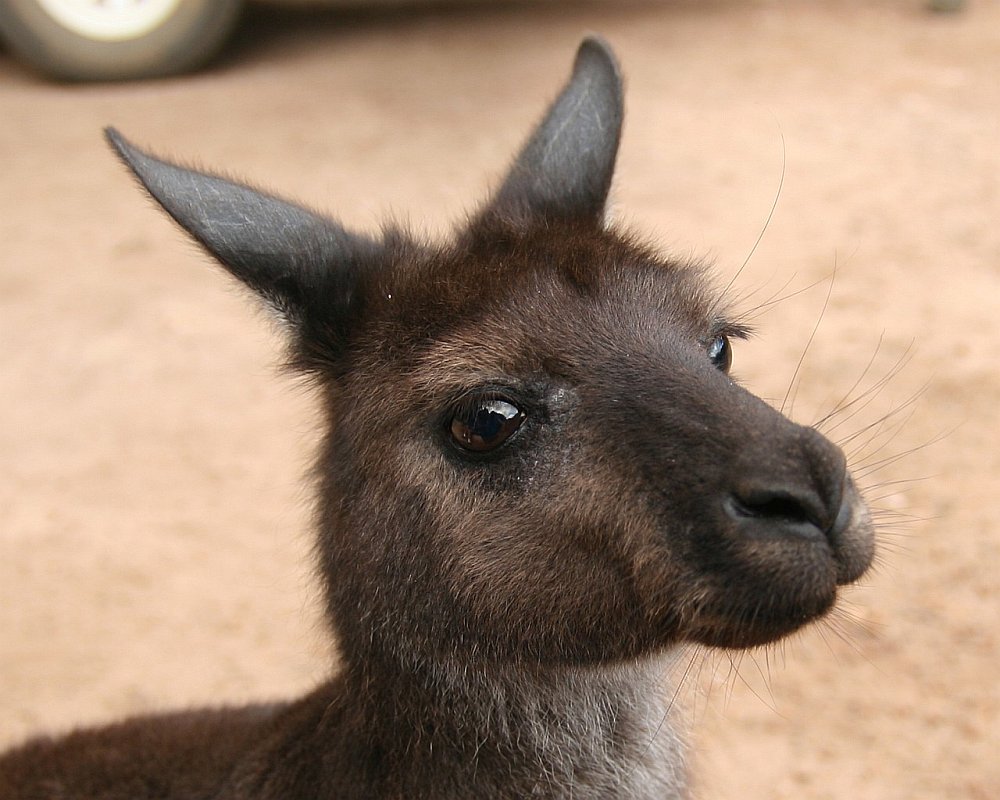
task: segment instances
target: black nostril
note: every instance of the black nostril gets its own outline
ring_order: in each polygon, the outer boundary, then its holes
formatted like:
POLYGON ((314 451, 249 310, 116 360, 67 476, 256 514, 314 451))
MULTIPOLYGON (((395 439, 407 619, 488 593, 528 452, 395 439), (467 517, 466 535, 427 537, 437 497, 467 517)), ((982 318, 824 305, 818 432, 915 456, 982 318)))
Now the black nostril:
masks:
POLYGON ((746 499, 735 498, 736 507, 740 515, 757 518, 768 518, 796 522, 809 522, 813 521, 804 506, 792 496, 781 493, 762 493, 746 499))
POLYGON ((756 523, 742 526, 746 529, 777 534, 788 534, 817 539, 825 538, 824 531, 827 526, 823 507, 818 497, 810 493, 798 493, 782 489, 754 489, 729 495, 725 503, 727 514, 739 522, 756 523))

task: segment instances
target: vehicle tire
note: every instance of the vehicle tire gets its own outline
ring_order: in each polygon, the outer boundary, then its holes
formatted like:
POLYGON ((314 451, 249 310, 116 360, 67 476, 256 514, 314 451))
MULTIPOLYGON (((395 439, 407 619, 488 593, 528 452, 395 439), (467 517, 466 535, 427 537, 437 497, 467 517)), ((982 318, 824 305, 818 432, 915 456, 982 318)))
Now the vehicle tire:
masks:
POLYGON ((201 65, 217 52, 234 26, 244 0, 118 0, 109 3, 98 0, 0 0, 0 33, 14 52, 50 76, 68 80, 116 80, 155 77, 187 71, 201 65))

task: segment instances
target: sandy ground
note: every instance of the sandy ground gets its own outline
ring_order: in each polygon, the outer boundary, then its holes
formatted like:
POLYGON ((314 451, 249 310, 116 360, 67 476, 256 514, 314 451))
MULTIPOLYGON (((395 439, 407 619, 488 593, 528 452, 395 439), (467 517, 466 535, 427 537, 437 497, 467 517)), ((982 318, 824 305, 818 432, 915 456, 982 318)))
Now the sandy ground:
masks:
POLYGON ((680 254, 704 254, 726 284, 752 248, 785 170, 778 207, 762 243, 734 284, 761 335, 736 353, 738 373, 760 394, 781 403, 836 270, 829 306, 798 376, 793 416, 816 421, 862 378, 860 393, 906 363, 864 411, 831 431, 850 452, 883 522, 878 570, 846 596, 843 613, 767 653, 731 657, 693 651, 682 660, 684 717, 692 727, 699 798, 893 800, 1000 797, 1000 587, 1000 531, 990 504, 1000 493, 1000 371, 1000 3, 972 0, 963 16, 932 16, 917 1, 789 3, 733 2, 496 6, 369 13, 257 13, 216 67, 196 76, 148 84, 68 87, 46 84, 0 54, 0 746, 31 733, 147 710, 295 694, 327 672, 333 652, 317 616, 317 591, 309 566, 308 493, 303 480, 315 436, 311 395, 275 373, 280 344, 260 313, 144 200, 105 149, 98 132, 108 122, 161 151, 223 167, 333 211, 352 226, 373 226, 388 212, 436 233, 479 200, 563 78, 582 33, 599 30, 615 44, 628 76, 628 114, 615 197, 622 217, 680 254), (920 400, 891 422, 854 436, 923 389, 920 400), (777 305, 754 306, 805 289, 777 305))

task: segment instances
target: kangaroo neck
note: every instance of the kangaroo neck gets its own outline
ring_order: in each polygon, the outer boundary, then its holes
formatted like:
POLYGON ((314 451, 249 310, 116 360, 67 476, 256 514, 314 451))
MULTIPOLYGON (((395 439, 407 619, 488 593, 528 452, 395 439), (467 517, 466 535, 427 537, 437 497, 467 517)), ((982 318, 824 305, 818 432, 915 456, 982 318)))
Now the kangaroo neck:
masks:
POLYGON ((637 663, 589 667, 512 664, 490 664, 486 667, 440 662, 403 665, 367 660, 364 674, 348 670, 346 696, 365 707, 371 729, 384 733, 376 749, 395 764, 391 772, 401 782, 389 795, 402 797, 561 798, 684 798, 683 749, 670 711, 674 693, 668 684, 669 656, 637 663))

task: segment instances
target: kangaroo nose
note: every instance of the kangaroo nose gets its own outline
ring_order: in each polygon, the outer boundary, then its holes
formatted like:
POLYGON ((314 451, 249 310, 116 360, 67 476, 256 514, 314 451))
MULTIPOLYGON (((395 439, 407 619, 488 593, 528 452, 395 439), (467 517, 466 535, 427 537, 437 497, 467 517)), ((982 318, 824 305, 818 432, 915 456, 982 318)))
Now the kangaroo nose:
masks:
POLYGON ((749 535, 762 535, 796 537, 817 541, 825 540, 832 521, 831 515, 837 515, 839 507, 830 511, 815 492, 799 488, 748 486, 729 495, 723 503, 727 514, 738 523, 741 533, 749 535))
POLYGON ((796 425, 791 438, 794 443, 785 450, 785 458, 770 461, 762 458, 756 466, 756 474, 750 470, 732 486, 723 504, 727 515, 737 523, 737 530, 744 535, 796 537, 816 541, 827 540, 832 546, 849 522, 851 503, 845 488, 848 482, 843 453, 812 429, 796 425))

